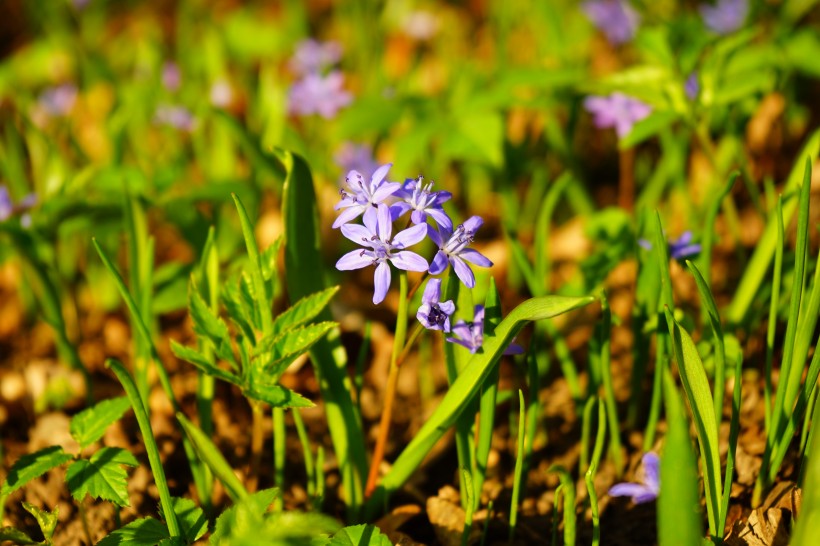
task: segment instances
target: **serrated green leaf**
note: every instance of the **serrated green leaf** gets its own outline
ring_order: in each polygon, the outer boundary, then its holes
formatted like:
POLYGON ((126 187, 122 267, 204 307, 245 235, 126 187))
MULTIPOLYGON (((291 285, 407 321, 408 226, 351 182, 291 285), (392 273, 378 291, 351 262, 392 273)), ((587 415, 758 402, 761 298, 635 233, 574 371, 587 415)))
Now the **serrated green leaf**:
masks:
POLYGON ((278 489, 272 488, 259 491, 251 495, 247 495, 242 501, 224 511, 217 519, 209 541, 212 546, 229 545, 232 532, 238 532, 255 524, 257 530, 262 518, 279 493, 278 489))
POLYGON ((232 469, 212 440, 200 429, 186 418, 182 413, 178 413, 177 418, 200 458, 211 470, 216 477, 220 480, 233 500, 237 500, 247 497, 248 493, 244 486, 234 473, 232 469))
POLYGON ((41 509, 27 502, 22 503, 23 508, 33 516, 37 522, 44 536, 44 542, 49 543, 52 539, 58 520, 59 513, 58 506, 55 506, 54 510, 50 512, 47 510, 41 509))
POLYGON ((88 494, 93 498, 111 501, 121 507, 130 506, 127 489, 127 472, 121 465, 137 467, 139 463, 130 452, 124 449, 107 447, 99 450, 88 460, 81 459, 76 461, 69 466, 66 473, 66 483, 74 499, 80 501, 88 494))
POLYGON ((43 542, 35 541, 24 532, 13 527, 6 526, 1 528, 0 529, 0 543, 8 541, 22 546, 29 545, 43 544, 43 542))
POLYGON ((285 330, 300 326, 315 318, 327 305, 339 290, 339 286, 334 286, 302 298, 285 311, 277 316, 274 321, 272 328, 272 333, 276 334, 285 330))
POLYGON ((225 285, 223 293, 222 301, 226 308, 229 316, 231 320, 247 339, 255 340, 255 334, 252 325, 254 321, 253 313, 244 306, 238 282, 230 282, 225 285))
POLYGON ((73 417, 70 423, 70 432, 73 438, 80 444, 81 448, 86 448, 101 438, 109 426, 119 419, 131 406, 126 396, 104 400, 91 407, 84 410, 73 417))
POLYGON ((280 385, 272 384, 256 384, 247 386, 243 391, 246 396, 268 403, 273 407, 284 408, 296 408, 315 407, 314 403, 295 392, 280 385))
POLYGON ((260 254, 260 269, 262 276, 265 281, 268 281, 276 275, 276 259, 281 248, 283 239, 279 237, 260 254))
POLYGON ((236 362, 231 345, 229 332, 226 324, 220 317, 216 316, 202 298, 192 280, 189 290, 189 310, 193 323, 194 332, 208 339, 213 343, 216 353, 219 357, 235 366, 236 362))
POLYGON ((328 321, 309 325, 265 337, 259 342, 254 350, 254 356, 269 354, 274 361, 279 359, 302 354, 307 350, 330 330, 338 325, 334 322, 328 321))
POLYGON ((181 529, 182 534, 181 538, 184 543, 192 544, 208 531, 208 522, 202 509, 192 500, 178 497, 172 497, 173 510, 181 529))
POLYGON ((450 388, 435 411, 402 452, 367 503, 368 514, 381 509, 386 495, 401 486, 415 471, 432 448, 455 423, 464 410, 471 406, 471 402, 500 359, 503 352, 527 322, 551 318, 596 301, 594 297, 577 297, 547 296, 527 300, 513 309, 495 329, 495 336, 484 339, 483 352, 472 356, 469 363, 450 388))
POLYGON ((0 491, 0 496, 5 497, 25 485, 30 481, 41 476, 50 470, 59 466, 73 459, 72 455, 65 453, 61 447, 57 446, 50 446, 34 453, 25 455, 19 458, 14 464, 10 470, 6 479, 0 491))
POLYGON ((241 379, 232 373, 222 369, 210 361, 198 351, 192 348, 180 344, 171 339, 171 349, 175 356, 194 365, 204 373, 236 385, 241 386, 241 379))
POLYGON ((168 530, 164 524, 157 519, 148 517, 136 520, 114 531, 98 542, 96 546, 155 546, 169 537, 168 530))

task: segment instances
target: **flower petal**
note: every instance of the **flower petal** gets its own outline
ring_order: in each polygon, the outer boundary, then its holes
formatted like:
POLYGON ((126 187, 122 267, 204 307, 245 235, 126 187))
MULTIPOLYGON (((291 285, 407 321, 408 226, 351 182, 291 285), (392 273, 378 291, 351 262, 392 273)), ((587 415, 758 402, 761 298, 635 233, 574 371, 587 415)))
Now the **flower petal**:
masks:
POLYGON ((409 203, 401 201, 390 206, 391 216, 394 221, 398 219, 412 208, 409 203))
POLYGON ((452 315, 455 310, 455 305, 452 299, 447 301, 439 303, 439 309, 447 315, 452 315))
POLYGON ((451 219, 442 208, 429 208, 426 212, 433 218, 437 225, 442 226, 452 231, 453 224, 451 219))
MULTIPOLYGON (((441 232, 429 225, 426 228, 427 234, 434 243, 438 248, 442 248, 446 239, 442 239, 441 232)), ((444 228, 439 224, 440 228, 439 229, 443 230, 444 228)))
POLYGON ((609 496, 623 496, 634 497, 646 494, 649 490, 645 485, 634 483, 621 483, 615 485, 609 489, 609 496))
POLYGON ((393 254, 390 258, 391 263, 396 267, 401 270, 422 272, 428 269, 428 263, 424 258, 412 251, 400 251, 393 254))
POLYGON ((459 252, 459 257, 464 260, 475 265, 482 267, 490 267, 494 264, 481 253, 474 249, 467 248, 459 252))
POLYGON ((379 204, 377 211, 377 221, 378 229, 377 234, 382 241, 389 241, 392 234, 392 220, 389 207, 384 204, 379 204))
POLYGON ((360 215, 361 215, 365 208, 364 206, 360 205, 354 205, 342 212, 336 219, 332 225, 332 228, 337 228, 351 221, 360 215))
POLYGON ((338 260, 335 267, 339 270, 353 270, 362 268, 372 264, 374 257, 371 251, 355 250, 347 253, 338 260))
POLYGON ((426 222, 427 214, 422 210, 414 210, 411 215, 411 219, 414 224, 421 224, 426 222))
POLYGON ((438 251, 435 256, 431 264, 430 263, 429 273, 433 275, 439 274, 446 270, 449 263, 447 256, 444 252, 438 251))
POLYGON ((391 162, 380 167, 372 174, 371 179, 371 188, 374 188, 380 185, 385 178, 388 172, 392 166, 391 162))
POLYGON ((441 295, 441 279, 433 278, 427 282, 422 298, 422 302, 426 304, 433 304, 439 302, 441 295))
POLYGON ((656 492, 659 492, 660 488, 660 461, 658 455, 653 452, 646 452, 642 458, 642 462, 644 481, 647 487, 656 492))
POLYGON ((463 223, 463 226, 466 231, 475 233, 483 224, 483 219, 479 216, 473 216, 463 223))
POLYGON ((357 224, 345 224, 341 226, 341 233, 351 241, 360 245, 371 247, 373 246, 370 240, 373 234, 367 230, 364 226, 357 224))
POLYGON ((416 316, 420 323, 427 329, 431 329, 434 325, 429 322, 428 318, 430 311, 430 305, 424 302, 419 308, 416 316))
POLYGON ((401 248, 406 248, 414 245, 422 241, 428 233, 426 224, 418 224, 398 233, 393 239, 392 244, 401 248))
POLYGON ((453 337, 447 337, 446 340, 448 342, 454 343, 462 346, 469 350, 472 354, 477 350, 474 346, 467 341, 453 337))
POLYGON ((376 204, 381 203, 388 197, 394 194, 398 190, 400 189, 401 185, 400 183, 385 182, 378 187, 373 193, 371 197, 371 201, 376 204))
POLYGON ((363 223, 372 234, 378 234, 378 215, 377 208, 369 205, 363 205, 365 208, 363 218, 363 223))
POLYGON ((385 262, 381 262, 376 268, 374 276, 374 290, 373 303, 378 304, 383 301, 389 288, 391 280, 391 274, 389 265, 385 262))
POLYGON ((458 278, 463 282, 466 287, 470 288, 474 288, 475 284, 475 278, 473 273, 469 266, 462 260, 458 257, 453 256, 450 260, 458 278))

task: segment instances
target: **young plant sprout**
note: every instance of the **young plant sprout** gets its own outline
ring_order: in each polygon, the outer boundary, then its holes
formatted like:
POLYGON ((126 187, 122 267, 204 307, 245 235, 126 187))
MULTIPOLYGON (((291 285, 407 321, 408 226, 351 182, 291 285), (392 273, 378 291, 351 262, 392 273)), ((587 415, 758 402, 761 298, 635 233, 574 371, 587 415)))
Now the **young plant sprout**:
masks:
POLYGON ((431 227, 427 228, 428 235, 439 248, 429 268, 429 274, 437 275, 445 271, 449 263, 452 265, 458 277, 466 287, 471 288, 475 287, 475 278, 473 272, 466 262, 482 267, 490 267, 494 264, 487 258, 476 250, 467 248, 474 238, 475 234, 484 222, 479 216, 473 216, 462 224, 458 225, 454 231, 441 224, 438 231, 431 227))
POLYGON ((392 237, 392 222, 389 207, 380 203, 376 217, 364 214, 364 226, 353 224, 344 224, 341 229, 344 236, 350 240, 367 248, 349 252, 336 262, 336 268, 340 270, 350 270, 357 269, 376 264, 373 303, 378 304, 384 300, 390 285, 391 277, 388 261, 400 270, 423 272, 429 267, 427 261, 418 254, 404 249, 420 242, 426 236, 426 225, 419 224, 400 232, 392 237))
POLYGON ((625 483, 617 484, 609 489, 610 496, 624 496, 631 497, 633 502, 637 504, 645 503, 655 500, 658 496, 660 492, 660 460, 657 454, 653 452, 646 452, 642 458, 643 483, 625 483))

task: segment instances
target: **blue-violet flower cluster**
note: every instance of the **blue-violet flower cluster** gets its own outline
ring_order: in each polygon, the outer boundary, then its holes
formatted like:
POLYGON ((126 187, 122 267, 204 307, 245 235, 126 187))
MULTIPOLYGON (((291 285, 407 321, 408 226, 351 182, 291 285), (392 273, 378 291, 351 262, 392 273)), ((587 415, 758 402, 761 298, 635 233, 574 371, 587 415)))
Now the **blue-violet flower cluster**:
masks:
POLYGON ((582 9, 591 22, 603 33, 611 44, 618 45, 631 41, 637 31, 640 20, 638 14, 626 0, 590 0, 582 3, 582 9))
POLYGON ((327 119, 334 117, 339 110, 352 102, 353 96, 343 88, 344 76, 339 70, 332 70, 326 73, 326 69, 338 62, 341 57, 341 47, 335 42, 322 43, 312 39, 300 42, 290 64, 293 71, 302 77, 290 87, 288 107, 290 113, 298 115, 318 114, 327 119))

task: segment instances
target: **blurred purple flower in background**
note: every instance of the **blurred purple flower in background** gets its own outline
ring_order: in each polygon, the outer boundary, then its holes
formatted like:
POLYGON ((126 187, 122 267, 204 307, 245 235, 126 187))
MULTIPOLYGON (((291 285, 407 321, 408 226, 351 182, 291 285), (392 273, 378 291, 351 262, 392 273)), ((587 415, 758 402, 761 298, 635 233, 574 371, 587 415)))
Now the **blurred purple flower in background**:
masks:
POLYGON ((356 224, 344 224, 341 229, 343 235, 350 240, 367 248, 348 252, 337 261, 336 268, 340 270, 349 270, 358 269, 371 265, 377 265, 374 278, 374 290, 373 303, 377 304, 383 301, 390 286, 391 274, 388 261, 401 270, 423 272, 429 267, 427 261, 418 254, 403 249, 421 242, 426 234, 426 225, 417 225, 400 232, 392 238, 392 223, 389 207, 380 203, 376 216, 364 215, 364 226, 356 224))
POLYGON ((477 250, 466 248, 472 242, 476 232, 483 224, 483 220, 478 216, 473 216, 454 230, 440 224, 438 232, 431 226, 427 227, 428 234, 432 240, 439 248, 429 268, 429 274, 438 275, 446 269, 448 264, 452 265, 459 279, 469 288, 473 288, 475 284, 475 278, 471 269, 465 261, 481 267, 490 267, 494 264, 477 250))
POLYGON ((351 142, 344 142, 339 148, 334 156, 335 163, 341 168, 342 172, 348 173, 351 171, 356 171, 360 173, 371 174, 377 170, 379 165, 374 158, 372 148, 364 144, 358 145, 351 142))
POLYGON ((604 33, 610 43, 614 45, 619 45, 631 41, 637 30, 640 20, 637 12, 624 0, 589 0, 582 3, 582 9, 588 18, 600 31, 604 33))
POLYGON ((300 115, 318 114, 327 119, 334 117, 339 110, 352 102, 352 95, 343 89, 344 75, 338 71, 333 71, 325 76, 315 73, 308 74, 292 85, 289 94, 288 108, 290 113, 300 115))
POLYGON ((80 10, 82 10, 90 4, 90 0, 71 0, 71 3, 75 9, 80 10))
POLYGON ((337 63, 341 59, 342 51, 341 45, 335 41, 321 42, 311 38, 301 41, 297 45, 296 50, 289 64, 292 70, 297 74, 304 76, 310 74, 319 72, 337 63))
MULTIPOLYGON (((447 337, 446 341, 461 345, 469 350, 473 354, 477 352, 483 344, 485 309, 483 305, 476 305, 474 309, 474 318, 472 322, 466 322, 462 320, 458 320, 452 328, 452 332, 459 337, 447 337)), ((513 342, 505 350, 503 354, 508 355, 523 354, 524 350, 523 347, 513 342)))
POLYGON ((38 104, 49 116, 65 116, 70 112, 76 102, 78 91, 76 86, 69 83, 45 89, 39 97, 38 104))
POLYGON ((660 463, 658 455, 652 452, 647 452, 642 456, 643 483, 623 483, 614 485, 609 491, 609 496, 625 496, 632 497, 632 501, 636 504, 646 503, 656 499, 660 491, 660 463))
MULTIPOLYGON (((677 260, 684 259, 698 254, 701 250, 701 244, 692 244, 693 234, 691 231, 687 230, 676 239, 669 242, 669 247, 670 257, 677 260)), ((651 243, 646 239, 640 238, 637 243, 644 249, 649 250, 653 248, 651 243)))
POLYGON ((385 180, 388 172, 392 164, 385 164, 372 173, 369 183, 365 181, 364 177, 360 172, 353 170, 349 172, 345 180, 349 191, 339 190, 343 199, 335 205, 334 210, 346 209, 335 220, 332 227, 337 228, 363 214, 365 223, 367 225, 369 216, 374 222, 378 205, 398 190, 402 185, 397 182, 390 182, 385 180))
POLYGON ((183 106, 171 105, 161 105, 156 108, 154 118, 155 122, 160 124, 169 126, 181 130, 189 132, 195 128, 196 120, 192 113, 188 109, 183 106))
POLYGON ((411 210, 411 221, 415 224, 425 223, 428 215, 432 217, 436 224, 452 230, 452 221, 443 209, 442 204, 451 198, 452 194, 447 191, 432 191, 433 183, 423 184, 423 177, 419 175, 418 179, 408 179, 401 188, 393 195, 401 200, 390 207, 395 220, 411 210))
POLYGON ((13 210, 13 204, 10 195, 6 186, 0 186, 0 221, 4 221, 8 219, 12 214, 13 210))
POLYGON ((709 29, 718 34, 727 34, 738 30, 744 23, 748 14, 749 9, 748 0, 718 0, 713 4, 700 4, 699 9, 705 24, 709 29))
POLYGON ((14 213, 22 213, 20 220, 23 227, 29 227, 31 222, 31 218, 27 211, 36 205, 38 200, 37 195, 33 193, 27 195, 15 205, 12 200, 10 193, 6 185, 0 185, 0 222, 8 220, 14 213))
POLYGON ((175 62, 169 61, 164 63, 162 67, 161 78, 162 84, 168 91, 175 92, 181 87, 181 72, 178 65, 175 62))
POLYGON ((584 101, 584 106, 586 110, 593 114, 593 122, 597 128, 607 128, 614 127, 619 138, 623 138, 631 131, 634 124, 648 116, 651 112, 650 106, 638 100, 618 92, 616 92, 607 97, 599 96, 589 96, 584 101))
POLYGON ((684 84, 684 91, 687 98, 691 100, 695 100, 698 96, 700 91, 700 85, 697 72, 692 72, 686 80, 684 84))
POLYGON ((422 297, 422 304, 419 308, 416 316, 419 321, 425 328, 435 330, 441 330, 445 332, 450 332, 450 316, 455 312, 455 303, 451 300, 441 303, 441 279, 433 278, 428 281, 422 297))

